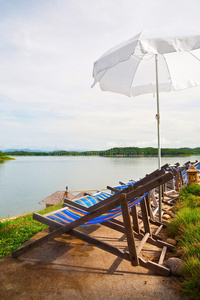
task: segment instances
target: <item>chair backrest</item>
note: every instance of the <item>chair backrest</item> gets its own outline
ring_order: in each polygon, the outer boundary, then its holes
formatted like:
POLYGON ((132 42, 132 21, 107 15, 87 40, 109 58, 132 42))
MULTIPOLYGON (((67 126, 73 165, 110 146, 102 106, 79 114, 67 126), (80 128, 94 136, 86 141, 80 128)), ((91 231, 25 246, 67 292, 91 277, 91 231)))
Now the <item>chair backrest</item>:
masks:
POLYGON ((129 208, 130 208, 140 202, 150 190, 156 187, 165 183, 173 178, 173 173, 164 173, 164 174, 155 179, 151 180, 147 180, 146 179, 147 183, 140 185, 130 192, 127 188, 120 192, 107 198, 103 201, 97 203, 92 206, 90 211, 81 210, 75 207, 67 207, 60 210, 56 212, 46 215, 46 217, 60 221, 64 223, 70 223, 74 221, 74 227, 77 223, 79 227, 82 224, 87 225, 99 223, 103 222, 116 217, 121 214, 120 197, 122 194, 126 194, 126 196, 129 208), (82 217, 82 221, 76 223, 76 221, 82 217))
POLYGON ((81 197, 80 199, 75 199, 74 202, 84 206, 85 207, 90 207, 111 196, 111 194, 104 192, 99 192, 95 194, 94 195, 81 197))

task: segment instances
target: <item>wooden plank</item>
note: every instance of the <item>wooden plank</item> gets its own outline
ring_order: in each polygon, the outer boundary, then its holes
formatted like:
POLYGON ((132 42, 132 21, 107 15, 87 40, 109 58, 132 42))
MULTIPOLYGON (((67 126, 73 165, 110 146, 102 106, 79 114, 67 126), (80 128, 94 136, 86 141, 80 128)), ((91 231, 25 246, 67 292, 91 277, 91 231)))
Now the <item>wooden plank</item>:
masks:
POLYGON ((127 184, 121 181, 119 181, 119 184, 121 185, 125 185, 127 184))
POLYGON ((140 233, 140 228, 138 220, 138 215, 136 205, 132 207, 131 210, 132 219, 133 223, 133 227, 136 232, 140 233))
POLYGON ((83 211, 87 211, 88 213, 88 210, 89 212, 88 207, 86 207, 69 199, 64 199, 64 204, 67 206, 74 207, 79 209, 83 211))
MULTIPOLYGON (((167 205, 171 207, 173 207, 175 205, 169 201, 165 200, 162 201, 162 202, 167 205)), ((170 201, 172 201, 176 200, 174 199, 172 200, 170 201)), ((171 209, 171 208, 170 207, 170 209, 171 209)))
MULTIPOLYGON (((111 221, 107 221, 102 223, 102 225, 104 225, 108 227, 113 229, 122 233, 126 233, 125 232, 124 224, 120 221, 113 219, 111 221)), ((161 237, 156 235, 152 233, 152 239, 148 238, 147 242, 153 245, 159 246, 161 249, 165 244, 162 243, 162 241, 160 241, 161 237), (158 244, 157 242, 156 244, 156 240, 159 240, 158 244)), ((133 229, 134 235, 138 240, 142 240, 144 238, 145 232, 142 231, 144 230, 140 230, 140 234, 134 230, 133 229)), ((171 247, 170 248, 171 250, 171 247)))
MULTIPOLYGON (((163 225, 163 228, 166 228, 167 226, 167 225, 161 222, 155 220, 149 219, 149 221, 150 223, 155 225, 158 226, 163 225)), ((143 218, 139 215, 138 214, 138 218, 142 219, 143 218)))
POLYGON ((148 193, 148 194, 145 198, 146 205, 148 214, 150 218, 153 218, 153 214, 150 206, 150 193, 148 193))
POLYGON ((175 177, 175 181, 176 191, 180 192, 178 191, 180 191, 179 184, 179 178, 178 173, 175 177))
POLYGON ((107 189, 113 191, 113 192, 118 193, 120 191, 118 189, 108 186, 107 185, 107 189))
POLYGON ((148 215, 146 205, 145 199, 143 199, 140 203, 142 215, 142 218, 144 227, 145 233, 151 233, 151 229, 150 227, 148 215))
POLYGON ((154 271, 156 274, 164 276, 169 276, 170 274, 170 269, 167 268, 161 265, 155 263, 151 261, 149 261, 145 262, 140 256, 139 258, 139 265, 150 270, 154 271))
POLYGON ((166 254, 167 248, 168 247, 164 246, 161 252, 161 253, 158 264, 162 265, 166 254))
POLYGON ((148 182, 153 180, 165 174, 165 171, 163 170, 156 170, 154 171, 138 181, 133 185, 135 189, 139 186, 147 183, 148 182))
POLYGON ((156 230, 154 234, 157 235, 158 235, 163 228, 163 225, 160 225, 158 229, 156 230))
POLYGON ((146 233, 140 243, 137 248, 137 252, 138 256, 141 251, 147 240, 148 239, 150 234, 148 233, 146 233))
POLYGON ((173 190, 168 190, 170 191, 166 191, 164 195, 169 198, 174 199, 172 200, 177 200, 177 199, 179 195, 179 193, 178 193, 173 190), (173 193, 175 195, 169 195, 173 193))
MULTIPOLYGON (((125 233, 125 230, 123 222, 120 221, 115 219, 110 220, 112 221, 107 221, 102 223, 102 225, 104 225, 108 227, 113 229, 122 233, 125 233)), ((147 242, 153 245, 155 245, 161 248, 165 245, 167 244, 164 241, 164 245, 161 240, 160 241, 161 237, 156 235, 152 233, 152 239, 148 238, 147 242), (157 242, 156 244, 156 240, 159 240, 158 244, 157 242)), ((144 238, 145 232, 142 230, 140 230, 140 233, 139 233, 134 230, 133 230, 135 238, 139 239, 137 240, 142 240, 144 238)), ((175 247, 173 246, 171 247, 171 245, 169 245, 169 249, 171 249, 175 247)), ((166 226, 165 223, 164 226, 166 226)))
POLYGON ((107 221, 102 223, 102 225, 110 228, 117 231, 122 232, 120 233, 125 233, 125 229, 124 226, 122 226, 118 224, 114 223, 111 219, 111 221, 107 221))
POLYGON ((165 164, 162 166, 161 165, 161 169, 165 169, 169 167, 169 164, 167 163, 165 164))
MULTIPOLYGON (((155 240, 161 240, 163 239, 159 236, 153 233, 151 233, 151 237, 155 240)), ((145 230, 144 232, 141 228, 140 233, 144 235, 145 235, 145 230)))
POLYGON ((176 176, 178 171, 176 170, 178 169, 171 169, 170 172, 175 176, 176 176))
POLYGON ((131 223, 130 215, 127 201, 127 197, 126 194, 122 194, 121 196, 120 194, 120 201, 122 212, 123 219, 125 228, 125 232, 127 239, 128 246, 130 257, 131 263, 133 266, 137 266, 138 264, 138 260, 136 248, 135 243, 134 235, 131 223))
POLYGON ((179 173, 181 185, 182 187, 184 185, 184 181, 182 172, 183 171, 179 170, 179 173))
POLYGON ((152 189, 149 193, 151 199, 153 203, 153 206, 151 206, 152 215, 154 215, 150 218, 153 219, 154 219, 154 217, 156 214, 159 208, 155 195, 155 191, 153 190, 152 189))
POLYGON ((151 219, 153 220, 157 213, 159 209, 159 207, 156 207, 153 211, 153 217, 151 219))
MULTIPOLYGON (((167 249, 171 250, 175 248, 176 247, 170 244, 165 242, 158 239, 157 240, 151 237, 150 236, 147 240, 147 244, 148 243, 152 245, 156 246, 160 248, 163 248, 165 245, 167 248, 167 249)), ((135 232, 134 233, 135 238, 138 238, 136 239, 142 240, 144 236, 144 234, 139 233, 141 234, 139 234, 135 232)))
POLYGON ((127 200, 128 202, 135 198, 140 196, 145 193, 155 188, 172 179, 173 177, 172 172, 171 174, 170 172, 163 175, 162 175, 156 179, 153 180, 147 183, 142 186, 140 186, 131 192, 127 194, 127 200))

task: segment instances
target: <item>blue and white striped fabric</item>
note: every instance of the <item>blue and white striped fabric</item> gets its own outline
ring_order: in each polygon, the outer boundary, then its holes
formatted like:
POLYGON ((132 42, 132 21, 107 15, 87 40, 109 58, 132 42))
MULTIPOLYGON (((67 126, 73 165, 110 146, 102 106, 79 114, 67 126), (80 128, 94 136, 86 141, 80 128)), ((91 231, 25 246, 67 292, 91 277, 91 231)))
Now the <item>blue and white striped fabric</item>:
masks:
POLYGON ((111 194, 104 192, 100 193, 98 193, 91 196, 82 197, 82 198, 75 200, 73 201, 79 204, 84 206, 85 207, 89 207, 93 206, 93 205, 98 203, 102 200, 104 200, 109 197, 111 196, 111 194))
MULTIPOLYGON (((51 213, 46 216, 47 218, 63 223, 63 224, 70 223, 88 214, 88 212, 84 212, 76 208, 66 207, 62 209, 51 213)), ((101 223, 112 219, 117 217, 122 214, 121 207, 122 206, 119 206, 115 208, 90 221, 81 226, 90 225, 101 223)), ((128 203, 128 207, 130 208, 132 207, 141 201, 148 193, 146 193, 141 197, 135 198, 128 203)))
MULTIPOLYGON (((188 183, 188 180, 186 170, 189 168, 186 168, 181 171, 182 173, 183 178, 185 181, 185 185, 189 184, 188 183)), ((178 167, 172 166, 168 166, 170 167, 165 168, 165 171, 169 171, 174 169, 179 170, 183 167, 179 166, 176 166, 178 167)))
MULTIPOLYGON (((194 167, 199 170, 200 170, 200 163, 199 163, 194 167)), ((200 179, 200 173, 198 173, 199 181, 200 179)))
MULTIPOLYGON (((120 185, 113 188, 117 189, 118 191, 122 191, 126 188, 135 184, 137 182, 135 181, 129 181, 129 182, 123 185, 120 185)), ((116 194, 116 192, 112 191, 113 194, 116 194)))

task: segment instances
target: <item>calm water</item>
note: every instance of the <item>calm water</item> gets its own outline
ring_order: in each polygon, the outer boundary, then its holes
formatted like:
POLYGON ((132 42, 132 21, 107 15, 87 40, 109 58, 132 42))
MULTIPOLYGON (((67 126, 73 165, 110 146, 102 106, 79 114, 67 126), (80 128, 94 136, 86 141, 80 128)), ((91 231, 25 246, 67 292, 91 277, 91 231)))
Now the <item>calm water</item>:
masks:
MULTIPOLYGON (((118 184, 119 181, 127 181, 130 179, 138 179, 143 177, 148 173, 157 169, 157 158, 114 158, 92 157, 16 157, 16 160, 0 163, 0 218, 17 215, 38 210, 44 207, 38 203, 56 191, 64 191, 67 185, 70 191, 106 188, 107 185, 113 186, 118 184)), ((189 160, 200 160, 200 156, 190 157, 166 157, 162 159, 162 164, 167 162, 173 164, 177 162, 182 164, 189 160)))

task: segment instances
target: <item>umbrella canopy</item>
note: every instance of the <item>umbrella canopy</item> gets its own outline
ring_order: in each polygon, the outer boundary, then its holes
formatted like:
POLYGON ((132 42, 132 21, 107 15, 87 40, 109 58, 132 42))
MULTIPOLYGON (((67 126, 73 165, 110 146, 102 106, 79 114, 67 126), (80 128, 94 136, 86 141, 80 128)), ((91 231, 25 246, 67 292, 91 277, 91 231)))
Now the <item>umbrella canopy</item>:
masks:
MULTIPOLYGON (((200 85, 200 34, 195 34, 191 33, 186 35, 184 31, 174 33, 173 29, 173 33, 169 32, 153 31, 143 31, 129 40, 118 45, 107 52, 98 60, 94 64, 93 72, 94 82, 93 87, 98 81, 101 90, 123 94, 130 97, 148 93, 156 93, 157 97, 157 112, 156 116, 157 120, 158 144, 158 167, 160 170, 161 164, 160 126, 159 96, 159 92, 167 92, 180 90, 200 85)), ((159 195, 159 220, 162 221, 161 189, 159 195)))
POLYGON ((143 94, 156 92, 156 79, 155 56, 157 56, 158 64, 159 92, 166 92, 180 90, 195 86, 200 84, 200 35, 194 34, 187 36, 179 33, 171 35, 165 31, 165 33, 158 31, 154 32, 148 31, 143 31, 129 40, 118 45, 107 52, 98 60, 94 64, 93 74, 94 80, 93 87, 98 81, 100 86, 101 90, 119 93, 129 96, 135 96, 143 94))

